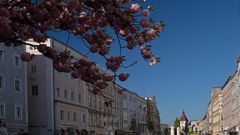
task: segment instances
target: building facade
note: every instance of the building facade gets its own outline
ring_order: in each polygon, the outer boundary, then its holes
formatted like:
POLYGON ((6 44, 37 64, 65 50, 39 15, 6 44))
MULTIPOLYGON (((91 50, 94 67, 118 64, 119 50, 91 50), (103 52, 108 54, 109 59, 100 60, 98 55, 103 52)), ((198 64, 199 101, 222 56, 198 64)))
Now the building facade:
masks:
POLYGON ((223 132, 223 124, 222 119, 223 121, 222 110, 222 92, 221 88, 217 87, 214 87, 212 90, 211 98, 212 106, 212 110, 211 108, 212 114, 212 131, 213 135, 221 135, 223 132))
POLYGON ((238 68, 234 74, 235 75, 230 76, 222 88, 223 92, 223 123, 224 132, 227 133, 232 133, 239 132, 240 122, 240 115, 239 117, 240 111, 239 109, 240 105, 240 100, 239 95, 240 97, 239 80, 239 66, 238 68))
POLYGON ((138 102, 137 106, 138 106, 136 111, 137 119, 136 118, 137 122, 137 133, 139 133, 139 135, 144 135, 148 134, 147 121, 147 100, 144 100, 146 99, 138 95, 137 96, 137 102, 138 102))
POLYGON ((95 135, 113 135, 114 133, 113 124, 115 105, 114 106, 115 98, 115 90, 114 90, 112 85, 108 85, 108 86, 106 89, 102 90, 102 94, 105 96, 100 95, 96 95, 89 91, 91 91, 92 90, 91 86, 88 86, 89 90, 88 102, 89 108, 89 128, 90 134, 95 135))
POLYGON ((170 135, 170 129, 168 124, 165 124, 161 123, 160 125, 161 135, 170 135))
POLYGON ((208 108, 208 112, 207 110, 208 116, 208 133, 211 135, 213 134, 213 126, 212 122, 213 124, 212 119, 212 102, 210 101, 208 108))
POLYGON ((199 127, 199 132, 204 135, 207 135, 208 133, 208 121, 207 114, 205 114, 205 115, 201 121, 200 120, 199 127))
MULTIPOLYGON (((28 102, 29 108, 29 130, 30 134, 35 135, 49 135, 61 133, 78 134, 88 132, 88 109, 87 98, 88 92, 85 87, 85 83, 79 79, 73 79, 70 74, 65 73, 61 73, 53 69, 52 61, 39 53, 37 50, 29 46, 26 51, 36 55, 35 56, 34 59, 28 62, 28 92, 29 98, 28 102)), ((65 49, 65 45, 59 41, 51 38, 45 43, 49 46, 53 48, 57 51, 62 51, 65 49)), ((67 50, 71 51, 73 56, 77 58, 85 57, 73 49, 69 48, 67 50)))
POLYGON ((198 120, 193 120, 189 122, 189 125, 188 129, 189 127, 189 132, 192 133, 201 133, 201 129, 200 122, 202 121, 198 120), (190 129, 191 129, 191 130, 190 131, 190 129))
POLYGON ((123 132, 123 104, 122 100, 123 102, 122 96, 123 98, 122 94, 123 96, 122 92, 125 91, 125 90, 126 89, 121 86, 117 84, 115 84, 115 91, 116 89, 115 96, 115 105, 116 109, 115 107, 114 123, 114 130, 116 131, 123 132))
POLYGON ((223 121, 224 131, 226 132, 233 127, 232 118, 232 93, 233 83, 230 82, 232 82, 231 80, 231 76, 224 85, 222 89, 223 89, 223 116, 223 121))
POLYGON ((239 133, 240 129, 240 118, 239 113, 240 115, 240 98, 239 100, 240 92, 240 84, 239 80, 240 72, 239 73, 240 67, 240 56, 237 60, 237 65, 238 65, 237 69, 234 74, 229 77, 222 87, 219 87, 213 88, 211 95, 211 101, 208 106, 207 115, 207 121, 206 125, 207 125, 209 130, 208 131, 209 134, 235 134, 239 133))
MULTIPOLYGON (((30 46, 26 46, 15 49, 6 47, 3 45, 0 46, 0 125, 4 126, 8 133, 22 133, 27 132, 32 135, 51 135, 55 134, 82 135, 90 134, 91 135, 113 135, 117 132, 130 134, 135 133, 139 135, 154 134, 160 134, 160 119, 159 112, 156 105, 156 98, 154 97, 144 98, 133 92, 117 84, 109 83, 108 87, 103 90, 101 94, 94 94, 92 91, 93 87, 89 84, 79 79, 72 78, 70 74, 56 71, 53 67, 52 60, 44 56, 38 51, 36 47, 30 46), (24 52, 28 52, 35 55, 31 61, 26 63, 21 61, 20 55, 24 52), (155 130, 149 131, 149 120, 151 120, 155 130)), ((66 50, 70 51, 72 56, 77 59, 82 58, 88 59, 76 50, 53 38, 50 38, 44 43, 58 52, 66 50)), ((109 74, 106 70, 98 66, 100 72, 107 74, 109 74)), ((30 39, 28 43, 35 45, 38 45, 30 39)))
POLYGON ((137 114, 138 104, 137 98, 137 94, 131 91, 127 90, 125 90, 122 94, 123 113, 123 131, 128 132, 137 132, 137 128, 138 124, 137 120, 138 120, 137 114))
POLYGON ((148 112, 147 110, 148 124, 149 134, 156 135, 160 135, 160 117, 158 109, 157 110, 156 97, 154 96, 152 97, 148 97, 144 98, 147 100, 147 108, 148 112))
POLYGON ((5 129, 8 133, 23 133, 28 131, 28 115, 27 92, 27 86, 26 82, 27 76, 27 70, 26 63, 22 61, 20 57, 21 53, 25 51, 25 47, 21 46, 16 48, 11 47, 7 47, 3 44, 1 42, 0 47, 0 122, 1 124, 5 129))

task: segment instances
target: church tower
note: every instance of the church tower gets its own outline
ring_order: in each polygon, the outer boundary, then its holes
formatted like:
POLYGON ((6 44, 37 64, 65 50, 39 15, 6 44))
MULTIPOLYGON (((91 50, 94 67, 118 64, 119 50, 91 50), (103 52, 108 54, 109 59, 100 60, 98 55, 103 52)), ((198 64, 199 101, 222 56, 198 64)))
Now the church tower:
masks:
POLYGON ((188 125, 188 120, 186 116, 184 111, 183 111, 181 116, 180 119, 180 127, 181 129, 185 129, 186 125, 187 123, 188 125))

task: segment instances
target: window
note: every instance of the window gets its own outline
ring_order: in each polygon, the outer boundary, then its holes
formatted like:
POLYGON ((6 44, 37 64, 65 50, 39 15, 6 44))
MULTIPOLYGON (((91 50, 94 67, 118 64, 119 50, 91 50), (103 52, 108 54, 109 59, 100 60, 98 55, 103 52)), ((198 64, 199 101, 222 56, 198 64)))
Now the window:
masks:
POLYGON ((60 96, 60 88, 56 88, 56 94, 59 98, 60 96))
POLYGON ((99 106, 98 104, 100 110, 102 107, 102 102, 101 97, 99 97, 98 102, 99 106))
MULTIPOLYGON (((90 116, 89 116, 89 123, 90 123, 90 125, 92 125, 92 115, 90 114, 90 116)), ((83 119, 81 121, 83 123, 83 119)), ((82 116, 83 116, 83 115, 82 116)), ((83 118, 83 117, 82 117, 83 118)))
POLYGON ((15 80, 14 83, 14 91, 19 92, 21 92, 21 84, 20 80, 15 80))
POLYGON ((67 90, 64 90, 64 98, 68 99, 67 98, 68 94, 67 96, 67 90))
POLYGON ((5 104, 0 104, 0 118, 4 118, 5 116, 5 104))
POLYGON ((78 96, 78 101, 81 102, 82 102, 82 98, 80 93, 78 96))
POLYGON ((17 54, 14 58, 14 64, 16 67, 20 67, 21 66, 20 63, 20 56, 18 55, 17 54))
POLYGON ((67 120, 70 121, 70 112, 68 110, 67 115, 67 120))
POLYGON ((64 120, 64 111, 62 109, 60 112, 60 119, 63 120, 64 120))
POLYGON ((32 65, 31 68, 31 73, 36 73, 36 65, 32 65))
POLYGON ((2 63, 4 58, 4 54, 3 50, 0 50, 0 63, 2 63))
POLYGON ((96 107, 96 95, 93 95, 93 99, 94 107, 96 107))
POLYGON ((32 95, 38 95, 39 94, 38 89, 38 85, 32 85, 32 90, 31 91, 32 95))
POLYGON ((73 102, 74 98, 74 92, 71 92, 71 99, 73 102))
POLYGON ((123 99, 127 99, 127 95, 125 94, 123 94, 123 99))
POLYGON ((15 119, 18 120, 22 120, 22 106, 20 105, 15 105, 15 119))
POLYGON ((73 114, 73 120, 76 121, 76 116, 77 118, 75 111, 73 114))
POLYGON ((2 75, 0 75, 0 88, 4 88, 4 76, 2 75))
POLYGON ((85 123, 86 121, 86 115, 84 114, 82 114, 82 122, 85 123))
POLYGON ((89 106, 92 106, 92 97, 90 93, 89 96, 89 106))

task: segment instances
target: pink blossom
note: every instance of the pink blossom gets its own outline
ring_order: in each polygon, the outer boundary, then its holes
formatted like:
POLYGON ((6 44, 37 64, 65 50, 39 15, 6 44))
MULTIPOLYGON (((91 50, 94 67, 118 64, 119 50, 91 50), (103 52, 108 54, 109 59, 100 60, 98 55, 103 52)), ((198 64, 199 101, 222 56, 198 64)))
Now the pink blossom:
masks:
MULTIPOLYGON (((19 40, 24 41, 30 39, 39 43, 37 50, 45 56, 52 59, 54 68, 60 72, 71 72, 72 78, 79 78, 88 83, 94 85, 100 82, 100 83, 97 87, 104 90, 105 84, 102 88, 102 82, 107 81, 102 77, 103 73, 97 68, 96 63, 81 58, 77 61, 71 53, 65 50, 60 52, 41 43, 46 41, 48 33, 50 30, 71 31, 77 37, 83 40, 86 45, 90 47, 89 50, 92 53, 97 53, 102 56, 109 55, 105 61, 106 67, 113 72, 117 72, 125 61, 125 56, 111 56, 111 49, 115 49, 116 46, 109 46, 117 39, 125 40, 128 49, 134 49, 138 44, 141 48, 140 53, 144 59, 148 61, 151 66, 159 62, 159 59, 153 55, 150 47, 144 45, 157 37, 159 32, 166 26, 162 23, 156 25, 151 19, 147 17, 154 8, 152 6, 145 9, 141 6, 146 0, 76 0, 70 0, 67 2, 62 2, 55 0, 43 0, 42 4, 36 4, 33 2, 26 2, 26 0, 8 0, 8 2, 0 2, 0 40, 7 46, 13 46, 15 47, 20 46, 19 40), (118 36, 114 35, 115 29, 118 36), (140 22, 136 25, 136 21, 140 22)), ((27 62, 32 59, 32 55, 28 53, 23 53, 20 58, 27 62)), ((124 74, 120 76, 120 80, 126 80, 128 75, 124 74)), ((110 76, 107 80, 112 82, 117 76, 110 76)), ((101 90, 96 90, 92 92, 97 95, 101 90)))
POLYGON ((87 13, 85 12, 81 12, 79 17, 82 18, 87 17, 87 13))
POLYGON ((116 2, 121 3, 129 3, 131 1, 129 0, 116 0, 116 2))
POLYGON ((155 24, 154 27, 155 30, 160 31, 164 28, 163 27, 162 24, 155 24))
POLYGON ((141 6, 137 3, 133 4, 131 4, 129 8, 131 9, 129 10, 135 13, 139 12, 141 10, 141 6))
POLYGON ((151 23, 149 19, 147 18, 145 18, 141 20, 140 23, 142 27, 148 27, 150 24, 151 23))
POLYGON ((157 64, 157 58, 153 56, 153 57, 150 58, 150 60, 149 65, 152 66, 156 64, 157 64))
POLYGON ((4 17, 9 18, 9 12, 6 8, 2 7, 0 7, 0 15, 4 17))
POLYGON ((128 34, 128 32, 124 30, 120 29, 122 30, 119 30, 119 34, 122 36, 127 36, 128 34))
POLYGON ((147 16, 151 14, 150 13, 149 10, 146 9, 142 12, 143 16, 147 16))
POLYGON ((156 34, 156 30, 152 29, 151 29, 147 31, 146 34, 146 35, 152 39, 156 37, 157 35, 156 34))
POLYGON ((150 59, 152 57, 152 53, 148 47, 144 46, 142 46, 141 49, 141 53, 145 60, 146 59, 150 59))
POLYGON ((138 43, 141 45, 143 45, 145 42, 143 38, 143 37, 140 36, 138 39, 138 43))
POLYGON ((113 40, 111 37, 110 37, 106 39, 106 44, 108 45, 112 44, 113 40))

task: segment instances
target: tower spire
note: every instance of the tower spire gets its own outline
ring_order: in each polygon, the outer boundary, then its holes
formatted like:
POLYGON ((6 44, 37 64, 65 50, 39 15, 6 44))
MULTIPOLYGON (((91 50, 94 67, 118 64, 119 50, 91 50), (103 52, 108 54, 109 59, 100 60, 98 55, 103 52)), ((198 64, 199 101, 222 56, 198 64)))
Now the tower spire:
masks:
POLYGON ((180 121, 188 121, 187 116, 185 114, 184 108, 181 116, 180 119, 180 121))

